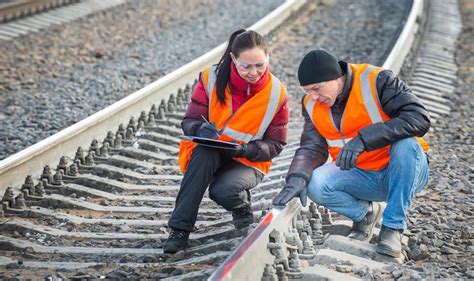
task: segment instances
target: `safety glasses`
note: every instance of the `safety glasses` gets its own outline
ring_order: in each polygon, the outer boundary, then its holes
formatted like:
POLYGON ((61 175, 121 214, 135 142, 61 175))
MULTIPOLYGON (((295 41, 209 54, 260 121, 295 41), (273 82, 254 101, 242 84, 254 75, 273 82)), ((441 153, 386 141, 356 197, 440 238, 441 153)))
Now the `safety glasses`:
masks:
POLYGON ((268 64, 269 62, 269 58, 268 54, 266 60, 261 62, 251 63, 242 62, 237 59, 231 54, 232 59, 234 63, 238 68, 241 71, 246 72, 250 71, 254 68, 258 71, 260 72, 264 70, 268 64))
POLYGON ((302 91, 306 94, 317 93, 323 88, 326 83, 327 82, 323 82, 316 84, 311 87, 312 88, 307 89, 300 87, 302 91))

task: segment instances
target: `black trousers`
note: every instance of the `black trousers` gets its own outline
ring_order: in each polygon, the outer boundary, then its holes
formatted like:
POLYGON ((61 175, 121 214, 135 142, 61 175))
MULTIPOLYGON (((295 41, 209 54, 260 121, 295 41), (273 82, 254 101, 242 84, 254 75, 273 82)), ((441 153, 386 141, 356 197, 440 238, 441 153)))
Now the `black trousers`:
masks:
POLYGON ((254 187, 262 181, 264 174, 253 168, 244 165, 226 156, 217 149, 205 147, 198 145, 193 151, 181 184, 176 200, 175 208, 169 220, 168 225, 173 228, 192 232, 196 221, 199 207, 206 190, 209 186, 209 197, 218 204, 230 211, 241 208, 246 207, 250 205, 250 189, 254 187))

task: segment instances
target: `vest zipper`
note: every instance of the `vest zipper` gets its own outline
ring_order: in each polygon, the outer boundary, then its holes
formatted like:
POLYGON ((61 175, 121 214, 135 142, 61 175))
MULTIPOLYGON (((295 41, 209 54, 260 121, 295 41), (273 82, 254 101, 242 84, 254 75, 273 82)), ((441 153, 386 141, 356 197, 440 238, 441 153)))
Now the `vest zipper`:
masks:
POLYGON ((336 130, 337 131, 340 133, 343 144, 344 145, 346 144, 343 131, 342 129, 342 125, 343 117, 345 109, 344 110, 341 117, 340 122, 340 124, 339 129, 336 125, 334 121, 334 119, 332 115, 332 110, 330 110, 331 119, 334 127, 336 130))
POLYGON ((342 122, 345 109, 344 110, 342 116, 341 114, 340 127, 340 132, 342 139, 343 145, 345 145, 346 144, 343 131, 342 128, 342 122))
POLYGON ((247 96, 251 95, 250 94, 250 83, 248 83, 247 86, 247 96))

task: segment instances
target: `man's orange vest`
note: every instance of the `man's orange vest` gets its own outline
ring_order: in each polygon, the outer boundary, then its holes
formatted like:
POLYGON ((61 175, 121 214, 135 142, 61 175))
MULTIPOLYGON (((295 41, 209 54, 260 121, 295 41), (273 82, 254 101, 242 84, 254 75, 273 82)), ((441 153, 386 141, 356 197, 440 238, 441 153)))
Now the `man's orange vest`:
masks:
MULTIPOLYGON (((232 112, 232 99, 229 87, 226 88, 226 105, 221 105, 218 101, 215 85, 216 81, 216 65, 203 71, 201 78, 209 100, 209 121, 215 123, 217 128, 221 134, 218 139, 224 141, 231 141, 241 143, 247 143, 254 140, 258 140, 262 139, 273 118, 280 108, 286 96, 286 91, 284 85, 275 77, 271 74, 269 81, 265 87, 242 105, 236 112, 232 112)), ((180 170, 184 173, 194 148, 196 144, 190 141, 184 140, 180 142, 179 160, 180 170)), ((243 164, 254 168, 266 174, 269 170, 272 163, 271 160, 263 162, 253 162, 245 158, 235 158, 233 159, 243 164)))
MULTIPOLYGON (((340 132, 334 124, 330 108, 319 102, 312 100, 308 94, 304 100, 304 104, 307 111, 316 128, 322 136, 326 139, 331 157, 335 161, 345 143, 357 135, 359 130, 376 123, 385 122, 391 119, 383 110, 380 103, 376 87, 376 82, 377 76, 382 69, 368 64, 348 64, 351 68, 353 72, 353 83, 341 121, 340 132)), ((358 168, 366 170, 380 170, 386 167, 390 159, 390 145, 385 147, 368 152, 364 151, 357 160, 356 165, 358 168)), ((426 152, 429 148, 428 144, 421 138, 416 137, 417 140, 426 152)))

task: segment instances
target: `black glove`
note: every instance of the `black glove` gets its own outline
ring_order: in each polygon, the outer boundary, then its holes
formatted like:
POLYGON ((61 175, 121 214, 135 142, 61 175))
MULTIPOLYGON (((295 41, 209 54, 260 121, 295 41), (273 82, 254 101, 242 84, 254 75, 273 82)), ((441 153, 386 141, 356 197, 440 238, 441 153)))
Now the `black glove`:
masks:
POLYGON ((277 196, 273 199, 273 205, 279 206, 283 206, 287 204, 290 200, 297 196, 299 196, 302 205, 305 207, 307 203, 307 185, 306 181, 303 177, 299 176, 291 176, 287 179, 286 184, 277 196))
POLYGON ((217 139, 219 137, 219 133, 216 128, 215 125, 215 123, 202 123, 199 127, 195 129, 194 135, 198 137, 213 139, 217 139))
POLYGON ((248 149, 248 145, 246 144, 239 144, 236 148, 235 150, 226 149, 222 149, 221 152, 225 155, 230 158, 239 157, 245 157, 246 153, 248 149))
POLYGON ((355 167, 356 162, 361 153, 365 150, 365 146, 363 142, 359 136, 356 136, 344 145, 339 154, 336 161, 336 166, 339 166, 341 170, 348 170, 355 167))

